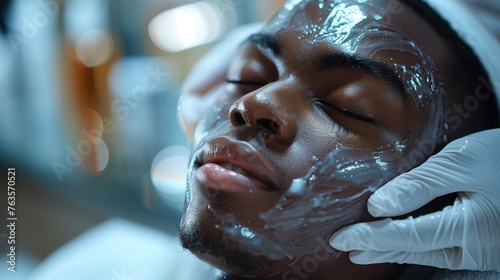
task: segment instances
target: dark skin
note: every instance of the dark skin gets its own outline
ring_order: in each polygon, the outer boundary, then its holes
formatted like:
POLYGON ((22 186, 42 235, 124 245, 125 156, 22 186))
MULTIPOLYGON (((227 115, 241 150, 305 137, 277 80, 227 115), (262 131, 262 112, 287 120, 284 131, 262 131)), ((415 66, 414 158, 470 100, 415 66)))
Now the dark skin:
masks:
MULTIPOLYGON (((366 211, 366 201, 371 193, 365 193, 350 204, 346 211, 355 212, 353 219, 339 223, 333 220, 326 223, 309 224, 310 240, 314 240, 302 256, 269 258, 259 250, 242 246, 236 238, 227 239, 218 225, 229 223, 226 217, 230 214, 240 224, 257 233, 266 235, 261 214, 275 207, 287 191, 293 179, 303 177, 312 165, 307 159, 313 155, 320 158, 339 146, 352 147, 367 151, 383 151, 397 158, 402 158, 416 148, 409 139, 419 139, 428 127, 416 127, 415 123, 427 124, 431 109, 417 103, 415 98, 405 97, 399 84, 364 64, 367 60, 397 75, 398 69, 392 68, 395 61, 400 65, 411 65, 423 58, 387 47, 368 54, 362 51, 347 54, 337 45, 328 40, 307 44, 300 40, 300 31, 282 27, 276 32, 264 31, 243 44, 228 71, 226 93, 217 103, 220 109, 207 113, 207 118, 198 126, 193 145, 192 170, 188 175, 190 191, 186 210, 181 225, 181 239, 186 247, 202 259, 222 270, 228 279, 241 279, 242 275, 264 279, 393 279, 401 272, 402 266, 390 264, 359 266, 350 262, 347 254, 334 251, 325 245, 330 235, 341 227, 358 222, 375 220, 366 211), (317 265, 304 272, 303 261, 309 258, 316 261, 317 265), (407 143, 403 151, 395 149, 396 143, 407 143)), ((447 48, 443 40, 426 21, 404 5, 401 11, 388 19, 429 56, 438 76, 443 72, 447 48)), ((374 14, 373 7, 346 0, 347 5, 357 5, 366 15, 374 14)), ((266 236, 267 240, 276 241, 294 233, 289 231, 276 236, 266 236)), ((312 19, 319 18, 316 10, 308 8, 306 14, 312 19)), ((333 188, 337 181, 321 181, 321 187, 333 188)), ((388 7, 390 0, 371 1, 380 7, 388 7)), ((364 185, 345 190, 345 196, 359 191, 364 185)), ((295 245, 281 244, 285 251, 295 245)), ((387 181, 395 174, 387 174, 387 181)), ((362 43, 369 47, 369 41, 362 43)))

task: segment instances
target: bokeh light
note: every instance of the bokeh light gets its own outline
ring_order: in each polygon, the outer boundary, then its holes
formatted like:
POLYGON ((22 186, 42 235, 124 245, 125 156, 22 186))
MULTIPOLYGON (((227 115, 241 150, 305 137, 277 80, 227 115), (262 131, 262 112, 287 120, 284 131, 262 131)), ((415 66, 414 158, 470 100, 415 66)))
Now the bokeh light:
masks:
POLYGON ((81 109, 81 118, 80 118, 83 123, 82 125, 84 130, 89 132, 93 132, 92 136, 96 136, 100 138, 102 137, 104 128, 104 123, 102 118, 98 112, 88 107, 85 107, 81 109))
POLYGON ((99 113, 92 109, 87 107, 81 109, 82 115, 81 119, 82 123, 81 139, 76 146, 76 152, 83 159, 81 167, 83 171, 94 173, 98 173, 103 171, 109 163, 110 156, 109 149, 107 145, 102 138, 103 138, 104 125, 102 118, 99 113))
POLYGON ((153 162, 151 170, 151 176, 153 184, 158 192, 166 201, 175 202, 182 202, 186 185, 186 177, 189 159, 189 151, 186 147, 180 146, 171 146, 158 153, 153 162))
POLYGON ((170 52, 177 52, 211 42, 219 38, 223 32, 224 18, 219 9, 205 2, 196 2, 198 3, 189 4, 165 11, 156 16, 150 23, 148 28, 151 39, 156 46, 163 50, 170 52))
POLYGON ((85 66, 90 67, 95 67, 104 64, 111 56, 113 52, 114 46, 113 38, 107 31, 99 29, 91 29, 82 34, 78 39, 77 43, 76 48, 77 55, 79 59, 85 66))

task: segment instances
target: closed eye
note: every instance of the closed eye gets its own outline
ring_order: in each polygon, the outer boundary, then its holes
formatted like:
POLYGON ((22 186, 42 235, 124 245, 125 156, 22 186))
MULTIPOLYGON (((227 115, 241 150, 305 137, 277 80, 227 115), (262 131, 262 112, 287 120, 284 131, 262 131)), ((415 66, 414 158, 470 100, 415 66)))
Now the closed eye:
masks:
POLYGON ((318 102, 327 107, 344 115, 353 119, 365 122, 374 125, 379 126, 378 122, 374 119, 369 117, 359 115, 351 112, 339 107, 323 101, 318 101, 318 102))
POLYGON ((256 82, 252 81, 242 80, 226 80, 227 83, 241 85, 256 87, 261 87, 267 85, 264 83, 256 82))

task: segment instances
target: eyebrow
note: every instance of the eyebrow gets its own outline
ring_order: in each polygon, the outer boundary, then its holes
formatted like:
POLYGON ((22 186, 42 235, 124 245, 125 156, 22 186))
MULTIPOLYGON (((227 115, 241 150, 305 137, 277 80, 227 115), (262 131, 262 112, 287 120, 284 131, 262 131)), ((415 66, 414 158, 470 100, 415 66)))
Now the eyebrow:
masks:
POLYGON ((321 54, 317 56, 315 64, 319 70, 330 70, 343 69, 372 74, 388 83, 406 100, 408 96, 403 83, 394 69, 381 62, 371 59, 355 55, 343 53, 327 53, 325 54, 321 54))
MULTIPOLYGON (((395 70, 383 63, 367 58, 355 55, 344 53, 321 53, 315 58, 314 63, 320 71, 330 70, 343 69, 372 74, 388 83, 399 93, 399 97, 403 97, 403 101, 407 99, 408 95, 402 80, 399 77, 395 70)), ((244 43, 252 43, 265 52, 271 52, 271 54, 277 57, 281 57, 282 51, 281 46, 275 37, 272 34, 258 33, 250 36, 244 43)))
POLYGON ((281 52, 281 47, 279 43, 275 37, 269 34, 262 33, 258 33, 250 36, 244 43, 246 43, 251 42, 263 51, 270 51, 274 56, 279 57, 281 56, 282 50, 281 52))

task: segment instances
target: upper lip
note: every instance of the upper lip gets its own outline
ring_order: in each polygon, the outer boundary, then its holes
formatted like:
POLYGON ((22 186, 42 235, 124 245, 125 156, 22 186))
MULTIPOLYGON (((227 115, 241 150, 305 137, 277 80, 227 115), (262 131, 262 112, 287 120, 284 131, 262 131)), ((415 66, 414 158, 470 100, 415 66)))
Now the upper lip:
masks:
POLYGON ((200 166, 209 163, 221 164, 224 163, 230 163, 242 169, 252 177, 260 181, 271 189, 281 189, 285 187, 286 181, 284 177, 275 169, 271 163, 263 153, 257 150, 254 146, 247 142, 234 140, 224 136, 214 138, 205 143, 195 157, 195 162, 200 166))

